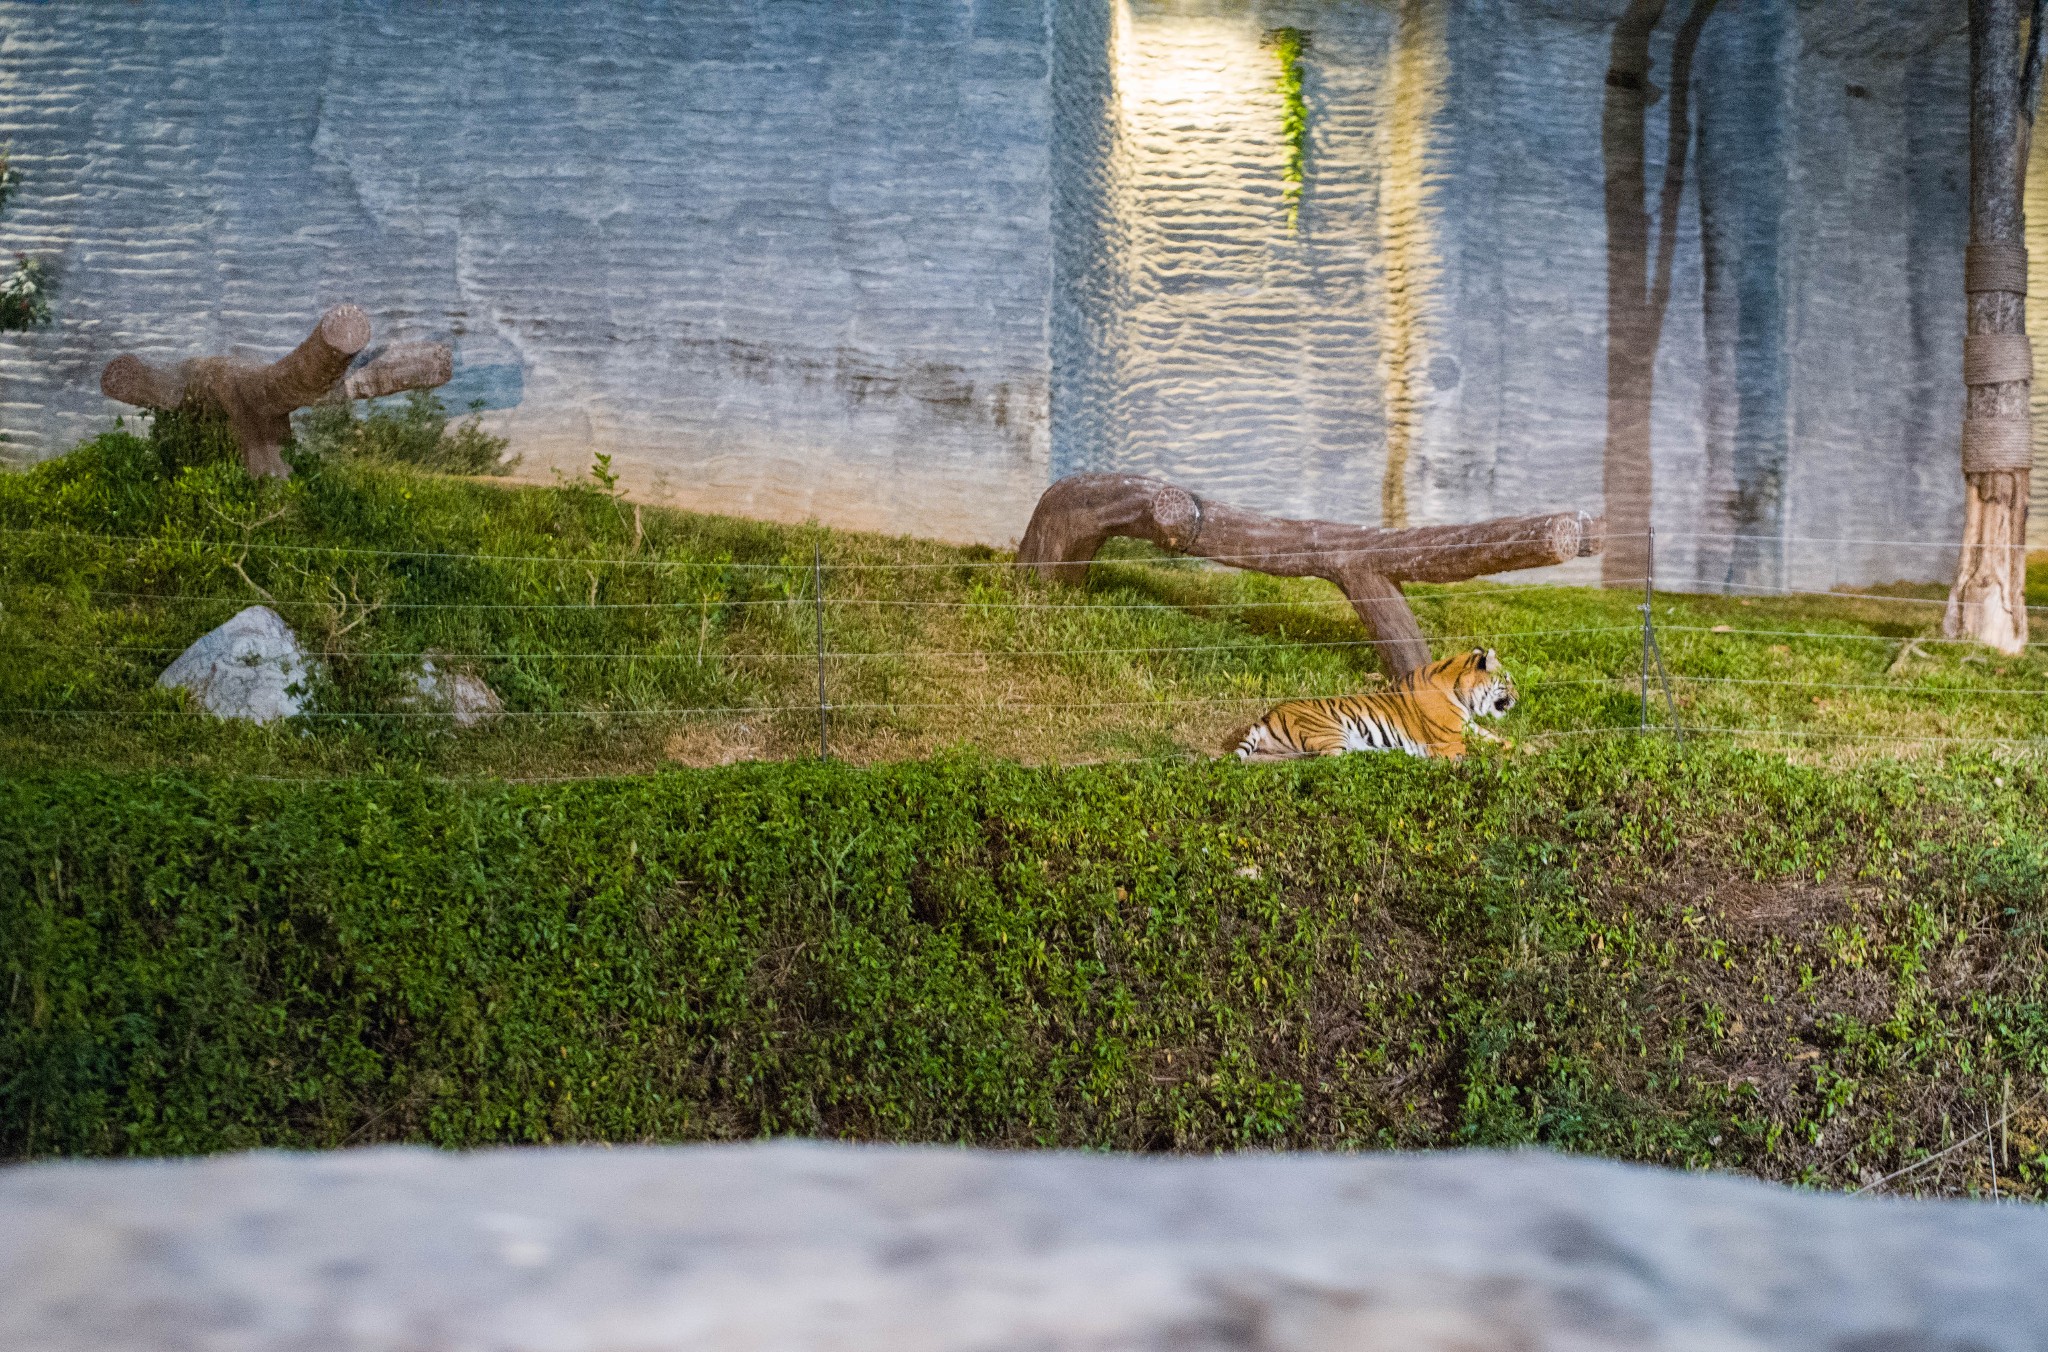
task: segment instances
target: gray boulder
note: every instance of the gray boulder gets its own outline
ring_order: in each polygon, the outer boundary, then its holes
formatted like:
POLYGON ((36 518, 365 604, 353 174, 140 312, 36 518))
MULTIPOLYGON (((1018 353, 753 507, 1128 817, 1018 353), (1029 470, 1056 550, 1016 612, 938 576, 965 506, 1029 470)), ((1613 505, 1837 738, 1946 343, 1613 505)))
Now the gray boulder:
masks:
POLYGON ((224 719, 241 719, 261 724, 298 715, 305 706, 310 667, 292 630, 275 611, 261 605, 247 608, 194 642, 158 677, 158 686, 185 689, 200 706, 224 719))
POLYGON ((456 727, 467 729, 501 717, 504 711, 502 701, 483 680, 467 672, 441 670, 432 658, 425 658, 411 678, 413 689, 406 697, 406 703, 413 708, 434 710, 447 713, 456 727))
POLYGON ((1390 1352, 1625 1349, 1973 1352, 2048 1348, 2048 1216, 2033 1207, 1859 1199, 1538 1153, 1154 1158, 779 1143, 677 1148, 509 1150, 457 1155, 412 1148, 143 1162, 30 1164, 0 1174, 0 1349, 476 1349, 824 1349, 898 1352, 1149 1349, 1390 1352))

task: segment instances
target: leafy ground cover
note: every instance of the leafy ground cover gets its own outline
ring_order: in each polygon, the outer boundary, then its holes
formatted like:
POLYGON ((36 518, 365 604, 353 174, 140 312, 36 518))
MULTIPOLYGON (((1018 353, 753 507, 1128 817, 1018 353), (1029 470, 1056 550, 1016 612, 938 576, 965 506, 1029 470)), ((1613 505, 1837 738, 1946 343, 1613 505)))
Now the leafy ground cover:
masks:
POLYGON ((2048 955, 2048 778, 1987 760, 1802 767, 1763 752, 1626 739, 1452 765, 1373 756, 1287 767, 1157 762, 1057 769, 965 756, 873 767, 799 760, 561 784, 491 785, 407 777, 292 784, 222 776, 49 773, 0 781, 0 1154, 171 1152, 358 1143, 721 1139, 791 1131, 853 1138, 1133 1149, 1424 1147, 1522 1143, 1843 1187, 1928 1160, 1895 1188, 2042 1197, 2048 1178, 2048 955))

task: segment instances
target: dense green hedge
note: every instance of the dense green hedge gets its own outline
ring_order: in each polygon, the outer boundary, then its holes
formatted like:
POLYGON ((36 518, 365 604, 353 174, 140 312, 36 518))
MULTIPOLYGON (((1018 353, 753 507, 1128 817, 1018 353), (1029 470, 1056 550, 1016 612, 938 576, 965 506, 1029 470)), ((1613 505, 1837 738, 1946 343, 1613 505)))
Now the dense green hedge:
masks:
MULTIPOLYGON (((1457 766, 1373 757, 1295 767, 1163 764, 1054 770, 975 760, 894 765, 762 764, 628 780, 522 786, 369 779, 310 783, 60 773, 0 780, 0 1156, 174 1152, 405 1139, 444 1143, 718 1138, 773 1132, 1113 1148, 1432 1145, 1520 1141, 1842 1183, 1911 1162, 2011 1104, 2002 1187, 2040 1190, 2048 1141, 2034 1104, 2048 1065, 2042 938, 2048 911, 2048 786, 2034 771, 1986 763, 1819 772, 1758 755, 1618 744, 1457 766)), ((1982 1184, 1988 1161, 1971 1148, 1916 1177, 1949 1189, 1982 1184)))

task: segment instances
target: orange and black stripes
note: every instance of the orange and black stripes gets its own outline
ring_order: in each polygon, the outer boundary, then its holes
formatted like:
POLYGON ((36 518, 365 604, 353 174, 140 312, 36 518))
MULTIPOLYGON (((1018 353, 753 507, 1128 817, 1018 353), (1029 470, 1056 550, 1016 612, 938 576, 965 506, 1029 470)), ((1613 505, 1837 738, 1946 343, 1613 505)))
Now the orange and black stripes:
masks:
POLYGON ((1273 760, 1361 751, 1399 751, 1418 756, 1460 757, 1465 751, 1465 729, 1480 717, 1501 718, 1516 702, 1513 684, 1492 650, 1474 649, 1409 673, 1385 691, 1357 695, 1288 701, 1275 707, 1227 748, 1244 760, 1273 760))

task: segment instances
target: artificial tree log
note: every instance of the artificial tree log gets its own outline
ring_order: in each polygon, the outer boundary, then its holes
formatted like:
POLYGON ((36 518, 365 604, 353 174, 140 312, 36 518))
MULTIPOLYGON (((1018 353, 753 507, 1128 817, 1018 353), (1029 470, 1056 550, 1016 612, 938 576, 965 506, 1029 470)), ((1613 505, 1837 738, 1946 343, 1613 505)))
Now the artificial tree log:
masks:
POLYGON ((1966 517, 1957 573, 1942 625, 1946 637, 1975 639, 2008 654, 2022 651, 2029 635, 2025 599, 2025 551, 2032 457, 2031 398, 2032 353, 2025 326, 2028 260, 2024 240, 2023 186, 2035 100, 2038 96, 2041 33, 2031 33, 2023 72, 2021 39, 2023 0, 1971 0, 1971 223, 1966 259, 1965 418, 1961 435, 1966 517))
POLYGON ((393 345, 361 367, 348 373, 340 385, 329 393, 328 399, 354 400, 373 399, 408 390, 436 388, 452 379, 452 353, 448 345, 432 342, 411 342, 393 345))
POLYGON ((1504 518, 1466 524, 1385 529, 1324 521, 1279 519, 1207 499, 1160 480, 1128 475, 1079 474, 1058 481, 1043 493, 1018 549, 1017 561, 1049 580, 1079 584, 1103 543, 1114 535, 1142 539, 1166 549, 1272 575, 1321 577, 1340 587, 1365 626, 1383 666, 1396 677, 1430 662, 1429 648, 1399 586, 1404 582, 1451 582, 1494 573, 1552 565, 1602 551, 1603 521, 1578 512, 1504 518))
POLYGON ((287 356, 265 366, 227 357, 196 358, 167 367, 155 366, 129 353, 118 356, 102 371, 102 393, 121 402, 158 409, 193 407, 226 415, 251 476, 287 477, 290 471, 280 455, 294 411, 334 398, 369 398, 414 388, 429 388, 446 382, 452 374, 452 355, 444 344, 402 343, 344 378, 349 363, 369 344, 369 319, 358 306, 343 304, 325 311, 309 336, 287 356))

